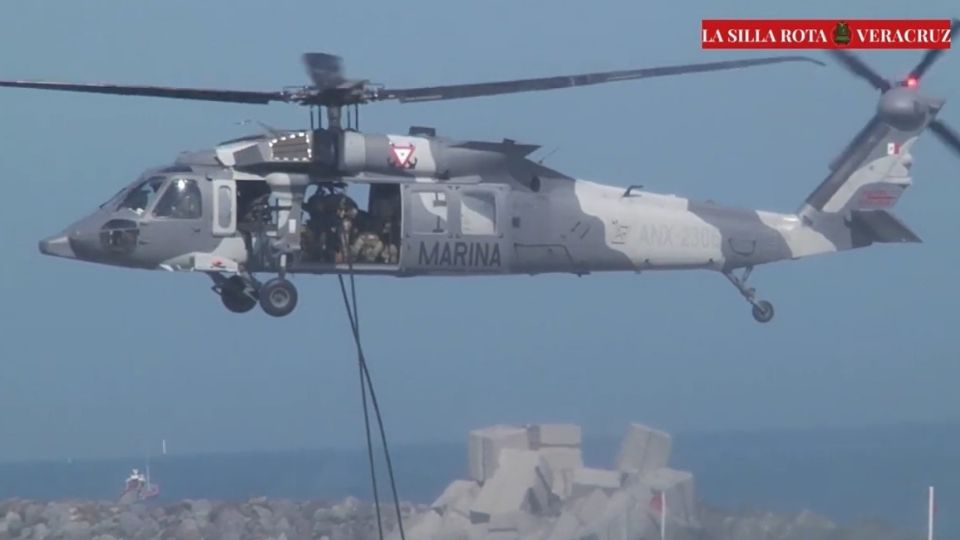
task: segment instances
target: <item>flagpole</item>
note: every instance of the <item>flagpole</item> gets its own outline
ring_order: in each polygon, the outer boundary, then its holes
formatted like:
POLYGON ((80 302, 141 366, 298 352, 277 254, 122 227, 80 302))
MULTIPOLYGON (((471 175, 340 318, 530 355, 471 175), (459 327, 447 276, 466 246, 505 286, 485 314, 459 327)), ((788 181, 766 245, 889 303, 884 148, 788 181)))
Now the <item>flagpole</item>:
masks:
POLYGON ((928 540, 933 540, 934 518, 935 501, 934 500, 934 487, 929 485, 928 494, 928 540))
POLYGON ((666 492, 661 490, 661 517, 660 521, 661 529, 661 540, 665 540, 666 536, 666 521, 667 501, 666 492))

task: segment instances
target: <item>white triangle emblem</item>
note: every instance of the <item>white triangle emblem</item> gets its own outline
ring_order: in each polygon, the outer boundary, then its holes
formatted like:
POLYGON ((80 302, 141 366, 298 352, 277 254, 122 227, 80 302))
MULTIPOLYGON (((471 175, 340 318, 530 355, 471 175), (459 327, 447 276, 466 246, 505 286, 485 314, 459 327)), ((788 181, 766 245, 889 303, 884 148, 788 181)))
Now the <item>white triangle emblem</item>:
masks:
POLYGON ((410 161, 414 151, 414 145, 391 145, 392 160, 391 161, 394 166, 402 168, 409 168, 412 166, 410 161))

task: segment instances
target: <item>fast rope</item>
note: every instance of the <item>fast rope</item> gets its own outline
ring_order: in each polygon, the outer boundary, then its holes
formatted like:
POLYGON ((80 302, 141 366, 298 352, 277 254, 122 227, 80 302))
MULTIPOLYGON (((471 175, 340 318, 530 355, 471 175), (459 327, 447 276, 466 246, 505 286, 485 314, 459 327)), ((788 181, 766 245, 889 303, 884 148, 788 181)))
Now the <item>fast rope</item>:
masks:
POLYGON ((337 275, 345 307, 350 323, 352 333, 357 350, 367 447, 378 530, 380 540, 384 540, 383 528, 374 460, 372 436, 371 435, 367 394, 368 390, 377 421, 392 492, 397 522, 401 540, 405 540, 405 536, 393 469, 381 413, 361 343, 358 306, 357 301, 355 277, 349 245, 349 234, 341 227, 340 242, 347 261, 350 284, 350 298, 348 296, 342 273, 337 275))

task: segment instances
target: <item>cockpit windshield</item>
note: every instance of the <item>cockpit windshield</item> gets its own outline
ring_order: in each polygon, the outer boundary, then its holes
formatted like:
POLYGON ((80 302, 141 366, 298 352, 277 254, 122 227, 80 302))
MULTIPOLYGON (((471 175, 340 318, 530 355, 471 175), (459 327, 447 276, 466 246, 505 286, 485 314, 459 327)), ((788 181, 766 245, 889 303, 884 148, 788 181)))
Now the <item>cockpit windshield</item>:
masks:
POLYGON ((162 188, 166 179, 165 177, 151 177, 134 188, 127 194, 117 208, 118 210, 126 208, 135 212, 141 214, 148 208, 162 188))
POLYGON ((160 199, 153 211, 154 216, 159 217, 178 219, 196 219, 201 217, 202 209, 201 193, 196 181, 192 179, 177 178, 173 180, 160 199))

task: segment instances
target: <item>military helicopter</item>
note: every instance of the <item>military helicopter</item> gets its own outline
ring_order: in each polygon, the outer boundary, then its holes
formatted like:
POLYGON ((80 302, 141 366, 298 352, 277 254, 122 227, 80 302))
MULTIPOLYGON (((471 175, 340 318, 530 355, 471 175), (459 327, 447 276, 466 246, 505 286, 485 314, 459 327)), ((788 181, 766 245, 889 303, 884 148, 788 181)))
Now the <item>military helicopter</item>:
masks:
POLYGON ((849 54, 836 53, 844 65, 882 91, 878 111, 832 165, 830 174, 795 214, 745 210, 646 191, 640 186, 619 187, 573 178, 529 158, 540 147, 507 139, 498 142, 449 139, 426 127, 411 127, 406 135, 362 133, 358 130, 359 105, 388 100, 411 103, 543 90, 786 62, 824 63, 798 55, 543 78, 394 90, 344 76, 342 58, 320 52, 302 56, 313 85, 270 92, 1 80, 0 86, 253 104, 292 103, 310 107, 310 129, 273 130, 220 143, 210 150, 183 153, 169 166, 148 170, 90 214, 38 244, 42 254, 130 268, 205 273, 226 309, 243 314, 259 304, 265 313, 279 318, 293 312, 299 298, 288 274, 341 274, 409 276, 460 276, 623 271, 710 270, 724 274, 751 305, 755 320, 770 322, 774 307, 746 286, 755 265, 862 247, 877 242, 919 241, 889 210, 909 184, 910 148, 927 126, 958 151, 959 138, 934 118, 944 102, 919 95, 916 83, 939 53, 931 50, 904 82, 886 82, 849 54), (349 194, 367 186, 367 206, 362 209, 349 194), (260 272, 275 276, 262 284, 254 275, 260 272))

